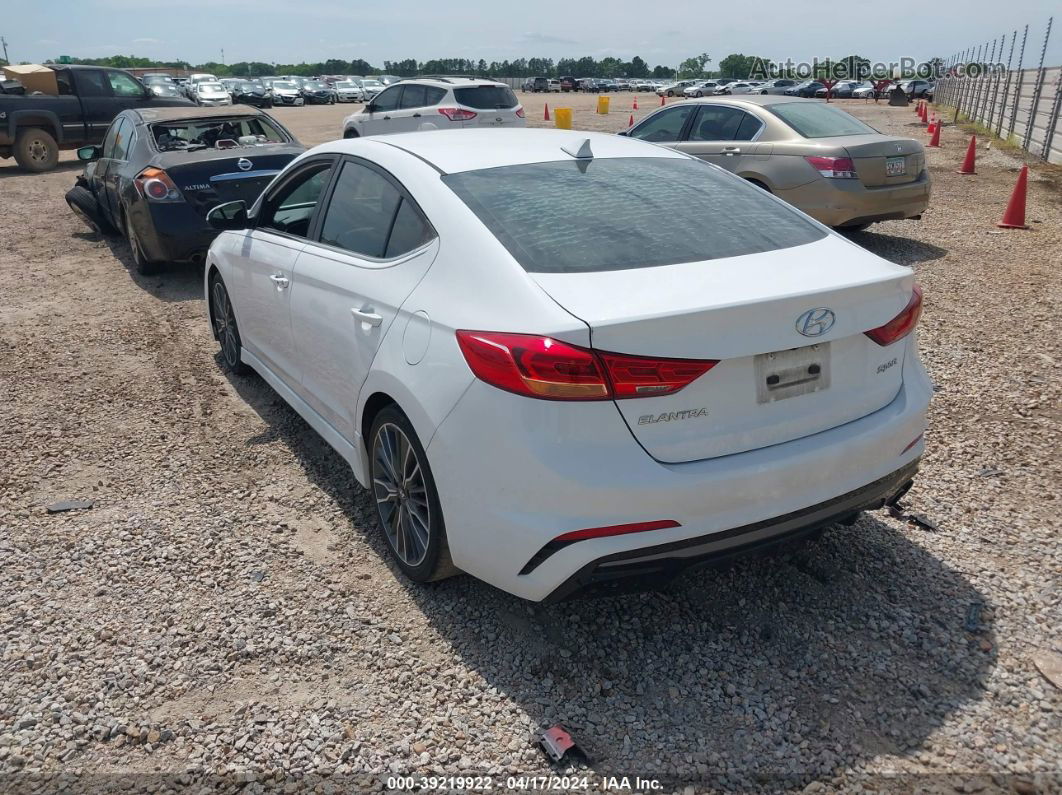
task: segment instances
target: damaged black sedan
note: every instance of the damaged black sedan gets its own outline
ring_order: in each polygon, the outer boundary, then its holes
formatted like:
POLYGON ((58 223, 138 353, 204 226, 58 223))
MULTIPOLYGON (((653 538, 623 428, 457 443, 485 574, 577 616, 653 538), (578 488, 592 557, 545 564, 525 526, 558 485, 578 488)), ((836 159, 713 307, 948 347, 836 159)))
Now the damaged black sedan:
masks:
POLYGON ((150 108, 125 110, 110 125, 102 145, 79 148, 78 157, 88 165, 66 197, 69 207, 92 229, 103 234, 120 234, 126 236, 135 267, 141 275, 157 271, 164 263, 201 262, 217 232, 205 220, 210 209, 225 202, 243 200, 250 206, 274 176, 305 149, 274 117, 253 108, 238 105, 225 108, 150 108))

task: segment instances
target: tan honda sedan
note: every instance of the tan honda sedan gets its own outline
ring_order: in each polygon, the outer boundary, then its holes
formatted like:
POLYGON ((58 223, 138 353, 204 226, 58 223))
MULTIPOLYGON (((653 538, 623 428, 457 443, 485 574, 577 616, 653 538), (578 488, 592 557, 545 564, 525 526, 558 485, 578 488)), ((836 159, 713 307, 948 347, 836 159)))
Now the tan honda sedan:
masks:
POLYGON ((920 218, 929 203, 931 188, 922 144, 914 139, 884 135, 834 105, 815 100, 784 96, 745 95, 729 97, 710 97, 675 103, 660 109, 621 134, 673 148, 722 167, 766 189, 828 226, 862 230, 876 221, 920 218))

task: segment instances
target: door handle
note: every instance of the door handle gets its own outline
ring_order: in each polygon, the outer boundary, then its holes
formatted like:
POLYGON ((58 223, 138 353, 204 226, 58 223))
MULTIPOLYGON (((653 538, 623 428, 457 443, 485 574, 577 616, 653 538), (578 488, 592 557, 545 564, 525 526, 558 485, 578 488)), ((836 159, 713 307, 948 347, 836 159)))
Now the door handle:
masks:
POLYGON ((414 113, 412 116, 412 118, 419 118, 423 115, 419 113, 414 113))
POLYGON ((383 118, 383 120, 389 120, 392 118, 388 115, 385 115, 383 118))
POLYGON ((286 289, 289 284, 289 280, 285 277, 279 274, 275 274, 270 276, 270 278, 278 289, 286 289))
POLYGON ((724 147, 722 151, 724 154, 729 155, 740 154, 742 150, 738 147, 724 147))
POLYGON ((378 327, 382 324, 383 318, 382 316, 373 312, 371 305, 362 310, 355 308, 351 308, 351 313, 354 318, 359 321, 367 324, 372 327, 378 327))

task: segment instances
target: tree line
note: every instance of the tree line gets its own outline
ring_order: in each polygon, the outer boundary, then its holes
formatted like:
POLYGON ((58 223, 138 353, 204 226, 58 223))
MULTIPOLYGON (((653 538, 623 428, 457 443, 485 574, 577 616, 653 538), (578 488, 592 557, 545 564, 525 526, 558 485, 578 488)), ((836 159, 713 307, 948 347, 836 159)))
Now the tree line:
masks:
POLYGON ((227 64, 212 62, 193 64, 184 60, 166 61, 130 55, 115 55, 102 58, 70 58, 75 63, 127 69, 134 68, 176 69, 207 72, 220 76, 243 76, 288 75, 311 76, 326 74, 378 75, 385 74, 407 77, 422 74, 460 74, 481 77, 531 77, 536 76, 557 77, 569 75, 583 77, 671 78, 675 76, 675 69, 660 64, 652 68, 638 55, 627 61, 613 57, 598 59, 592 57, 552 59, 548 58, 526 58, 488 62, 484 59, 448 58, 419 61, 411 59, 384 62, 381 68, 362 59, 345 60, 335 59, 312 63, 280 63, 248 61, 227 64))
POLYGON ((599 59, 588 56, 577 58, 526 58, 488 62, 484 59, 448 58, 419 61, 415 59, 384 61, 381 68, 363 59, 344 60, 334 59, 313 63, 281 63, 246 61, 228 64, 213 62, 194 64, 184 61, 164 61, 141 57, 120 55, 91 59, 71 58, 74 63, 124 68, 178 69, 211 73, 219 76, 256 77, 271 75, 372 75, 387 74, 405 77, 427 74, 457 74, 481 77, 564 77, 686 79, 727 77, 739 79, 774 76, 799 77, 828 77, 830 65, 844 64, 853 77, 870 64, 870 60, 856 54, 818 63, 814 75, 799 75, 780 68, 774 75, 759 74, 758 70, 774 66, 769 59, 734 52, 719 60, 714 69, 710 68, 713 60, 707 52, 683 60, 677 69, 662 65, 652 66, 637 55, 628 61, 610 56, 599 59))

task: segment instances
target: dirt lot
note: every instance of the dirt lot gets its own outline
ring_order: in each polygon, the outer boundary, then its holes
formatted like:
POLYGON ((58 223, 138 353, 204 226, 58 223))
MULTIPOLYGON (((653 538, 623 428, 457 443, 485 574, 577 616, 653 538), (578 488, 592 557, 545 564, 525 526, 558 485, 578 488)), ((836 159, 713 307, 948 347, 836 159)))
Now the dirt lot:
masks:
MULTIPOLYGON (((194 268, 145 279, 133 274, 125 244, 89 235, 62 202, 79 168, 69 152, 57 172, 35 177, 0 163, 2 213, 0 355, 0 790, 54 789, 73 775, 78 789, 203 781, 322 784, 347 789, 385 786, 389 775, 480 775, 502 789, 510 776, 548 774, 552 769, 527 740, 531 729, 564 720, 605 757, 584 773, 595 790, 607 774, 660 779, 666 789, 991 789, 1062 791, 1062 695, 1035 668, 1035 656, 1062 650, 1062 589, 1059 336, 1062 209, 1057 175, 1034 168, 1029 193, 1029 232, 995 228, 1016 176, 1016 158, 983 148, 976 178, 955 175, 967 139, 950 126, 928 159, 936 182, 933 204, 921 222, 885 222, 851 238, 885 257, 915 267, 927 293, 920 342, 937 390, 922 473, 908 504, 940 528, 934 533, 876 513, 797 552, 689 576, 665 592, 544 607, 529 605, 464 576, 425 589, 408 585, 389 564, 367 500, 342 461, 258 378, 227 380, 218 365, 194 268), (94 500, 92 510, 48 516, 44 505, 68 497, 94 500)), ((275 113, 307 144, 333 137, 350 106, 280 109, 275 113)), ((615 130, 626 126, 631 95, 621 94, 607 117, 592 114, 593 97, 549 97, 551 104, 574 106, 576 127, 615 130)), ((883 131, 919 135, 911 111, 854 103, 845 106, 883 131)), ((525 97, 529 118, 540 124, 544 96, 525 97)), ((638 118, 658 104, 643 94, 638 118)))

